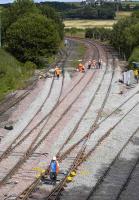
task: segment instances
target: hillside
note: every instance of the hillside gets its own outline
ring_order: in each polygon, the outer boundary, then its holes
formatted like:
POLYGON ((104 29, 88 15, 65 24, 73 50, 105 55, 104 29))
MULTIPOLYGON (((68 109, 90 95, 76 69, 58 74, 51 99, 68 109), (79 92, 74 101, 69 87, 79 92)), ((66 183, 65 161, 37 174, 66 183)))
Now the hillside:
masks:
POLYGON ((33 66, 31 66, 31 63, 22 64, 19 62, 12 56, 4 50, 2 49, 0 49, 0 87, 0 100, 10 91, 12 91, 19 88, 22 88, 25 84, 24 80, 28 79, 32 74, 34 70, 33 71, 33 66))

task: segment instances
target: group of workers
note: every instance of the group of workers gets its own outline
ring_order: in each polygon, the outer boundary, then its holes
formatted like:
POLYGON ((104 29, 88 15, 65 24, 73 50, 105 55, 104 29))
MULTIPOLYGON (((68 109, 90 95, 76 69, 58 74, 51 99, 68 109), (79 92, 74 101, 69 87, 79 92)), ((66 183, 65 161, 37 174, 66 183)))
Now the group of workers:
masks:
POLYGON ((100 69, 102 64, 102 60, 100 58, 97 63, 96 60, 89 60, 88 63, 88 67, 86 68, 91 69, 91 67, 98 69, 96 68, 100 69))
MULTIPOLYGON (((98 69, 96 68, 100 69, 102 64, 102 60, 100 58, 97 63, 96 60, 89 60, 88 63, 87 69, 91 69, 91 67, 95 68, 98 69)), ((81 72, 85 72, 85 68, 83 64, 81 62, 77 67, 77 71, 81 72)))
MULTIPOLYGON (((96 60, 89 60, 88 63, 87 69, 91 69, 91 67, 100 69, 102 64, 102 60, 100 58, 97 63, 96 60)), ((58 80, 62 72, 63 75, 63 71, 59 68, 61 67, 56 66, 54 72, 55 78, 56 76, 58 80)), ((85 72, 85 68, 83 64, 81 63, 79 63, 77 67, 77 71, 84 73, 85 72)))
MULTIPOLYGON (((101 68, 102 62, 102 61, 100 58, 97 63, 96 60, 89 60, 88 63, 87 69, 91 69, 91 67, 95 68, 99 68, 97 69, 101 68)), ((64 73, 63 70, 60 69, 60 67, 56 66, 54 70, 54 76, 57 77, 58 80, 61 74, 62 73, 64 77, 64 73)), ((80 72, 84 73, 85 71, 85 66, 81 63, 79 63, 77 67, 77 71, 80 72)))

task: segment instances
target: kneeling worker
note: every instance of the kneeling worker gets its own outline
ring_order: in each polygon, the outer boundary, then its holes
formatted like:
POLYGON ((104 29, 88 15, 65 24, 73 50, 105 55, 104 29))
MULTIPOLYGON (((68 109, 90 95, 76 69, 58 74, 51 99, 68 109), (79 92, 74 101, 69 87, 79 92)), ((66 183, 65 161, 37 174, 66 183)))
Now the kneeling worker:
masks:
POLYGON ((51 161, 50 166, 50 179, 55 183, 56 183, 57 177, 58 171, 59 173, 59 164, 55 156, 54 156, 51 161))
POLYGON ((85 68, 83 64, 80 63, 78 66, 78 71, 81 72, 85 72, 85 68))
POLYGON ((61 73, 61 69, 58 67, 56 67, 55 70, 55 75, 57 78, 58 80, 61 73))

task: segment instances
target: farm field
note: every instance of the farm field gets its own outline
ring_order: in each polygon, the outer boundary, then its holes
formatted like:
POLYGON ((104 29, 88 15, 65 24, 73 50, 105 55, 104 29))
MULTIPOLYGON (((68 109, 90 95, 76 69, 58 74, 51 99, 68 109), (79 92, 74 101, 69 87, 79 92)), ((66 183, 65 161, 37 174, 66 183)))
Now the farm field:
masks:
POLYGON ((124 17, 126 17, 131 16, 132 12, 130 11, 118 11, 120 12, 116 12, 116 20, 118 20, 124 17))
POLYGON ((116 15, 115 20, 66 20, 64 21, 65 27, 66 28, 75 28, 84 29, 88 28, 99 27, 112 28, 113 24, 117 22, 117 20, 121 18, 130 16, 133 13, 129 11, 120 11, 116 13, 116 15))
POLYGON ((104 27, 111 28, 113 24, 117 22, 117 20, 66 20, 64 21, 65 27, 66 28, 76 28, 83 29, 97 27, 104 27))

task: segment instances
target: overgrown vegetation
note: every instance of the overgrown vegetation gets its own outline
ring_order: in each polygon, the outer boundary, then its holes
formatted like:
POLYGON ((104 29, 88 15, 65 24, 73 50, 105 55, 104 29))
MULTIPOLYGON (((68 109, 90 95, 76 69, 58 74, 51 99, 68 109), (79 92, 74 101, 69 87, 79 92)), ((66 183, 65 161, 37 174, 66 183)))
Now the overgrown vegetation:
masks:
POLYGON ((23 87, 27 84, 25 80, 30 78, 33 74, 35 68, 46 66, 58 51, 59 47, 64 36, 64 26, 59 16, 54 9, 47 6, 42 7, 40 6, 36 6, 33 0, 15 0, 13 4, 7 5, 1 9, 2 27, 2 49, 0 49, 0 100, 9 92, 23 87), (14 59, 13 54, 15 57, 14 59))
POLYGON ((15 0, 13 4, 10 5, 2 11, 2 39, 3 45, 7 47, 7 50, 13 54, 16 58, 23 62, 30 61, 36 63, 38 67, 45 65, 49 59, 49 57, 57 53, 61 42, 63 39, 64 26, 61 20, 58 15, 55 11, 47 6, 42 7, 40 6, 36 6, 32 0, 15 0))
POLYGON ((77 56, 75 60, 74 58, 72 62, 71 63, 71 67, 76 68, 78 65, 83 59, 84 55, 86 51, 86 47, 84 46, 85 45, 79 42, 76 44, 76 46, 77 56))
POLYGON ((18 61, 11 55, 2 49, 0 49, 0 100, 2 100, 7 93, 16 89, 17 89, 21 88, 25 86, 25 80, 29 78, 34 72, 35 67, 36 67, 33 63, 29 62, 27 62, 24 64, 23 64, 18 61))
POLYGON ((135 61, 139 61, 139 18, 139 11, 136 11, 129 17, 121 19, 115 24, 114 23, 113 28, 112 30, 96 28, 86 30, 86 37, 91 38, 100 39, 101 41, 108 40, 109 40, 110 44, 117 50, 122 57, 128 59, 130 63, 131 62, 134 60, 135 61))

